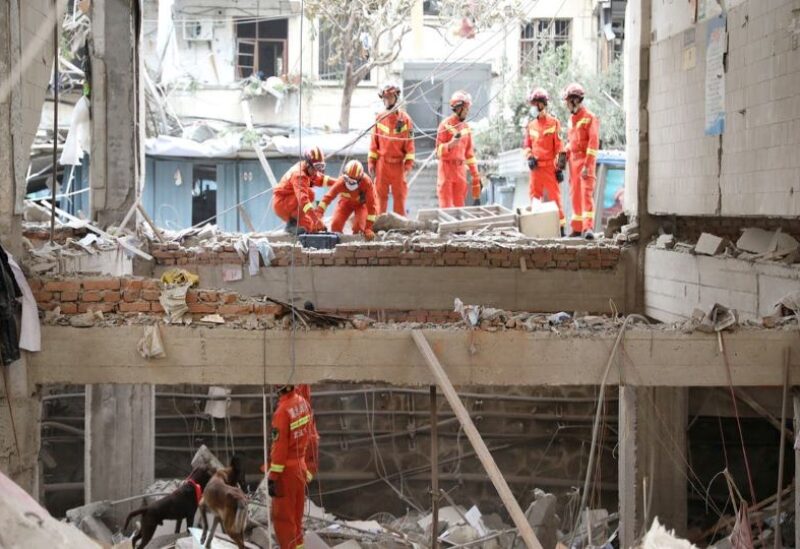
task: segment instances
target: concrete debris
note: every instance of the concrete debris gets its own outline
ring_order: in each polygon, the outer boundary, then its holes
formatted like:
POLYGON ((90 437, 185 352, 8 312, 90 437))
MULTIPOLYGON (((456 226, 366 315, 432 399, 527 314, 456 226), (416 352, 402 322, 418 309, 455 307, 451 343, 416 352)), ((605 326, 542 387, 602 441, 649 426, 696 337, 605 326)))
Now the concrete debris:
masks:
POLYGON ((702 233, 694 249, 694 253, 700 255, 706 255, 713 256, 722 252, 724 248, 724 239, 708 233, 702 233))
POLYGON ((102 311, 97 311, 90 311, 82 314, 74 315, 69 317, 69 325, 73 327, 90 327, 95 326, 96 322, 105 320, 102 311))
POLYGON ((621 231, 622 227, 628 223, 628 218, 624 211, 620 211, 619 213, 611 217, 607 222, 604 234, 605 238, 609 239, 613 238, 615 234, 621 231))
MULTIPOLYGON (((171 283, 163 288, 159 298, 159 302, 166 314, 165 320, 169 323, 178 323, 186 313, 190 311, 186 301, 186 294, 193 283, 190 278, 181 283, 171 283)), ((162 280, 167 273, 162 274, 162 280)), ((181 276, 174 279, 183 278, 182 274, 181 276)))
POLYGON ((374 232, 383 231, 411 232, 420 231, 435 231, 438 224, 433 221, 413 220, 402 216, 394 212, 387 212, 378 216, 373 226, 374 232))
POLYGON ((554 548, 558 540, 558 529, 560 524, 560 520, 556 513, 557 498, 554 494, 546 493, 539 489, 534 489, 534 500, 525 512, 525 516, 533 529, 536 536, 544 548, 554 548))
POLYGON ((361 330, 365 330, 373 324, 375 323, 375 320, 368 317, 364 315, 356 315, 350 319, 350 323, 352 324, 354 328, 361 330))
POLYGON ((795 291, 784 296, 776 303, 771 314, 762 318, 763 325, 768 328, 772 328, 789 320, 798 320, 800 323, 800 291, 795 291))
POLYGON ((656 516, 650 529, 647 533, 640 547, 642 549, 699 549, 688 541, 676 537, 673 530, 668 531, 659 521, 656 516))
POLYGON ((662 234, 657 238, 656 245, 657 248, 666 249, 673 249, 675 246, 675 237, 671 234, 662 234))
POLYGON ((548 316, 548 323, 552 326, 558 326, 562 324, 566 323, 572 320, 572 318, 570 314, 562 311, 548 316))
POLYGON ((61 549, 92 549, 101 547, 73 525, 56 520, 27 493, 2 473, 0 473, 0 536, 2 547, 49 547, 61 549))
POLYGON ((217 314, 209 314, 201 317, 200 322, 206 322, 212 324, 225 324, 225 319, 221 315, 217 314))
POLYGON ((114 545, 113 535, 111 531, 100 518, 93 516, 85 516, 80 522, 78 526, 81 531, 91 538, 100 543, 105 547, 114 545))
POLYGON ((139 341, 137 347, 138 352, 142 357, 147 359, 154 358, 165 358, 166 354, 158 325, 149 325, 144 327, 144 332, 143 336, 139 341))
MULTIPOLYGON (((454 506, 447 506, 439 509, 438 518, 440 522, 446 522, 447 528, 451 528, 460 524, 466 523, 464 517, 466 510, 462 508, 454 506)), ((433 521, 432 514, 428 514, 417 521, 418 526, 423 530, 427 530, 433 521)))
POLYGON ((191 461, 192 468, 205 467, 212 471, 225 467, 220 460, 210 451, 206 445, 201 445, 195 454, 191 461))
POLYGON ((638 223, 634 222, 622 226, 619 233, 615 237, 615 242, 619 244, 631 243, 637 241, 639 238, 639 228, 638 223))
POLYGON ((334 546, 333 549, 361 549, 362 546, 354 540, 349 540, 334 546))
POLYGON ((758 228, 745 228, 736 243, 738 249, 748 253, 742 254, 738 257, 745 259, 769 259, 773 260, 783 258, 792 254, 796 254, 800 248, 800 243, 790 235, 784 233, 779 229, 775 231, 769 231, 758 228))
POLYGON ((738 316, 737 311, 719 304, 714 304, 705 312, 699 309, 695 309, 693 316, 693 321, 697 323, 696 328, 699 332, 714 333, 727 330, 737 325, 738 321, 738 316))
POLYGON ((454 303, 454 311, 460 314, 465 324, 473 327, 478 325, 481 314, 481 307, 476 305, 464 305, 462 301, 458 298, 455 298, 454 303))
POLYGON ((528 237, 541 238, 558 238, 560 235, 560 231, 558 207, 554 201, 543 202, 533 199, 531 207, 527 210, 518 210, 520 232, 528 237))

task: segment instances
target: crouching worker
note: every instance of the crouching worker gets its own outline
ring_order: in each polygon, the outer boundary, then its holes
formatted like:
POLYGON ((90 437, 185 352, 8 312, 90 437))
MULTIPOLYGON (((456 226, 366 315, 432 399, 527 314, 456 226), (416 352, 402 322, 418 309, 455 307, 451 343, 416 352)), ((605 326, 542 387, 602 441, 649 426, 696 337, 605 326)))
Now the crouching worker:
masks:
POLYGON ((325 160, 324 155, 320 148, 315 146, 305 152, 302 160, 294 165, 284 174, 274 192, 273 208, 277 216, 287 222, 286 231, 292 234, 300 234, 308 232, 322 232, 326 230, 321 218, 315 209, 314 194, 313 186, 329 186, 335 181, 324 174, 325 168, 325 160))
POLYGON ((366 240, 372 240, 376 236, 372 228, 377 216, 377 202, 374 184, 369 176, 364 172, 362 164, 357 160, 351 160, 345 165, 342 175, 319 203, 317 215, 320 220, 326 209, 338 195, 339 199, 335 209, 331 226, 333 232, 341 233, 347 220, 352 216, 351 226, 353 234, 362 233, 366 240))

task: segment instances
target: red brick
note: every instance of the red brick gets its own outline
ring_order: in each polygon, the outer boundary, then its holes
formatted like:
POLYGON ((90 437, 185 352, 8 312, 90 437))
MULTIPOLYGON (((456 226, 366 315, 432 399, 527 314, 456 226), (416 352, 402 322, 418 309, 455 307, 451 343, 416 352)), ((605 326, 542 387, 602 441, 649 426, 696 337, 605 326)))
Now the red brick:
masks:
POLYGON ((253 304, 222 304, 217 309, 217 313, 221 315, 230 316, 243 315, 248 314, 253 312, 253 304))
POLYGON ((161 294, 160 290, 147 289, 143 289, 141 293, 142 299, 146 301, 158 301, 161 294))
POLYGON ((60 293, 60 302, 71 302, 78 301, 78 296, 79 296, 78 292, 71 292, 65 291, 60 293))
POLYGON ((147 279, 142 281, 142 289, 158 290, 160 289, 160 285, 158 280, 156 279, 147 279))
POLYGON ((60 309, 62 314, 76 314, 78 311, 78 304, 74 302, 67 303, 60 303, 60 309))
POLYGON ((196 303, 199 301, 198 296, 198 292, 195 290, 189 290, 186 295, 186 303, 188 304, 192 303, 196 303))
POLYGON ((141 296, 141 289, 127 289, 122 292, 122 299, 126 302, 133 302, 139 300, 141 296))
POLYGON ((76 292, 80 290, 81 285, 79 281, 69 280, 63 280, 61 281, 47 281, 44 285, 44 290, 51 292, 74 291, 76 292))
POLYGON ((151 311, 155 313, 164 313, 165 311, 161 304, 157 302, 152 302, 150 305, 151 311))
POLYGON ((199 301, 209 303, 216 303, 219 298, 218 292, 214 291, 198 291, 198 297, 199 301))
POLYGON ((114 311, 116 307, 116 303, 91 303, 81 302, 78 306, 78 312, 83 313, 91 311, 100 311, 104 313, 109 313, 114 311))
POLYGON ((100 302, 102 299, 102 294, 98 291, 92 290, 90 291, 85 291, 82 293, 81 300, 85 302, 100 302))
POLYGON ((212 314, 217 312, 217 308, 215 305, 206 303, 192 303, 188 304, 189 312, 195 314, 212 314))
POLYGON ((270 303, 264 304, 254 304, 254 313, 258 315, 279 315, 284 311, 282 306, 270 303))
POLYGON ((121 289, 130 290, 138 290, 142 289, 143 285, 143 280, 141 279, 124 278, 120 280, 120 285, 121 289))
POLYGON ((28 281, 29 287, 30 285, 31 290, 35 292, 42 289, 44 285, 43 281, 39 279, 29 279, 28 281))
POLYGON ((35 300, 39 303, 46 303, 52 301, 54 297, 54 293, 47 291, 40 290, 33 292, 35 300))
POLYGON ((109 290, 104 292, 103 293, 103 301, 109 303, 118 303, 121 299, 121 295, 119 291, 113 291, 109 290))
POLYGON ((119 290, 120 286, 120 282, 119 278, 99 278, 97 279, 86 279, 82 281, 82 285, 85 290, 119 290))
POLYGON ((235 303, 238 299, 238 295, 235 293, 230 292, 226 293, 220 294, 220 302, 227 304, 235 303))
POLYGON ((123 302, 119 304, 119 311, 122 313, 145 312, 149 312, 151 304, 145 301, 136 301, 138 302, 129 303, 123 302))

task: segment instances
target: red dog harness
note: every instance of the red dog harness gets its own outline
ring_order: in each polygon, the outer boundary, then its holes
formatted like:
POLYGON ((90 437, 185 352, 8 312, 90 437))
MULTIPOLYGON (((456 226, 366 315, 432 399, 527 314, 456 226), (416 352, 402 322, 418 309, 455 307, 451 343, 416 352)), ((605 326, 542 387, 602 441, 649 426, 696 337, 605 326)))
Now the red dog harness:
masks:
POLYGON ((194 489, 196 500, 196 502, 199 506, 202 495, 202 489, 200 485, 194 480, 190 478, 186 478, 186 482, 191 485, 194 489))

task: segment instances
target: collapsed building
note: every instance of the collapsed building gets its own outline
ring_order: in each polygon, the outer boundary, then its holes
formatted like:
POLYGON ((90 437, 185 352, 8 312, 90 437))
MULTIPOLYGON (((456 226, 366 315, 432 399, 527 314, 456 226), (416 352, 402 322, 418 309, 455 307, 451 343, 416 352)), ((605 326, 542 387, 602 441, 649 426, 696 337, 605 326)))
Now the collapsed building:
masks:
MULTIPOLYGON (((65 517, 103 545, 123 542, 120 521, 149 492, 163 492, 189 473, 197 450, 205 445, 223 462, 235 454, 244 456, 247 485, 253 490, 251 543, 268 547, 269 535, 258 512, 267 502, 261 485, 268 418, 275 404, 271 386, 288 381, 311 384, 321 444, 319 478, 310 485, 307 530, 331 547, 343 542, 365 547, 450 546, 653 546, 662 537, 679 546, 659 525, 696 544, 778 543, 798 547, 795 431, 800 427, 800 399, 795 393, 800 303, 798 157, 800 5, 790 0, 740 0, 725 6, 724 131, 707 133, 702 112, 709 100, 707 39, 720 17, 645 0, 627 2, 625 51, 627 129, 625 221, 608 224, 606 238, 592 242, 524 235, 518 211, 459 212, 459 220, 434 213, 413 222, 386 215, 375 243, 345 234, 331 249, 316 249, 281 233, 210 226, 171 231, 138 207, 144 175, 136 10, 128 3, 93 4, 92 166, 87 181, 85 218, 45 201, 26 200, 26 164, 47 87, 50 45, 31 21, 48 17, 49 2, 13 2, 0 13, 0 32, 10 40, 0 57, 12 76, 0 90, 1 244, 16 260, 31 291, 23 317, 40 325, 41 350, 27 349, 4 369, 0 417, 0 469, 57 517, 65 517), (18 71, 15 59, 32 49, 42 54, 18 71), (442 524, 432 536, 434 507, 442 524)), ((3 511, 2 520, 24 525, 31 517, 3 511)))

